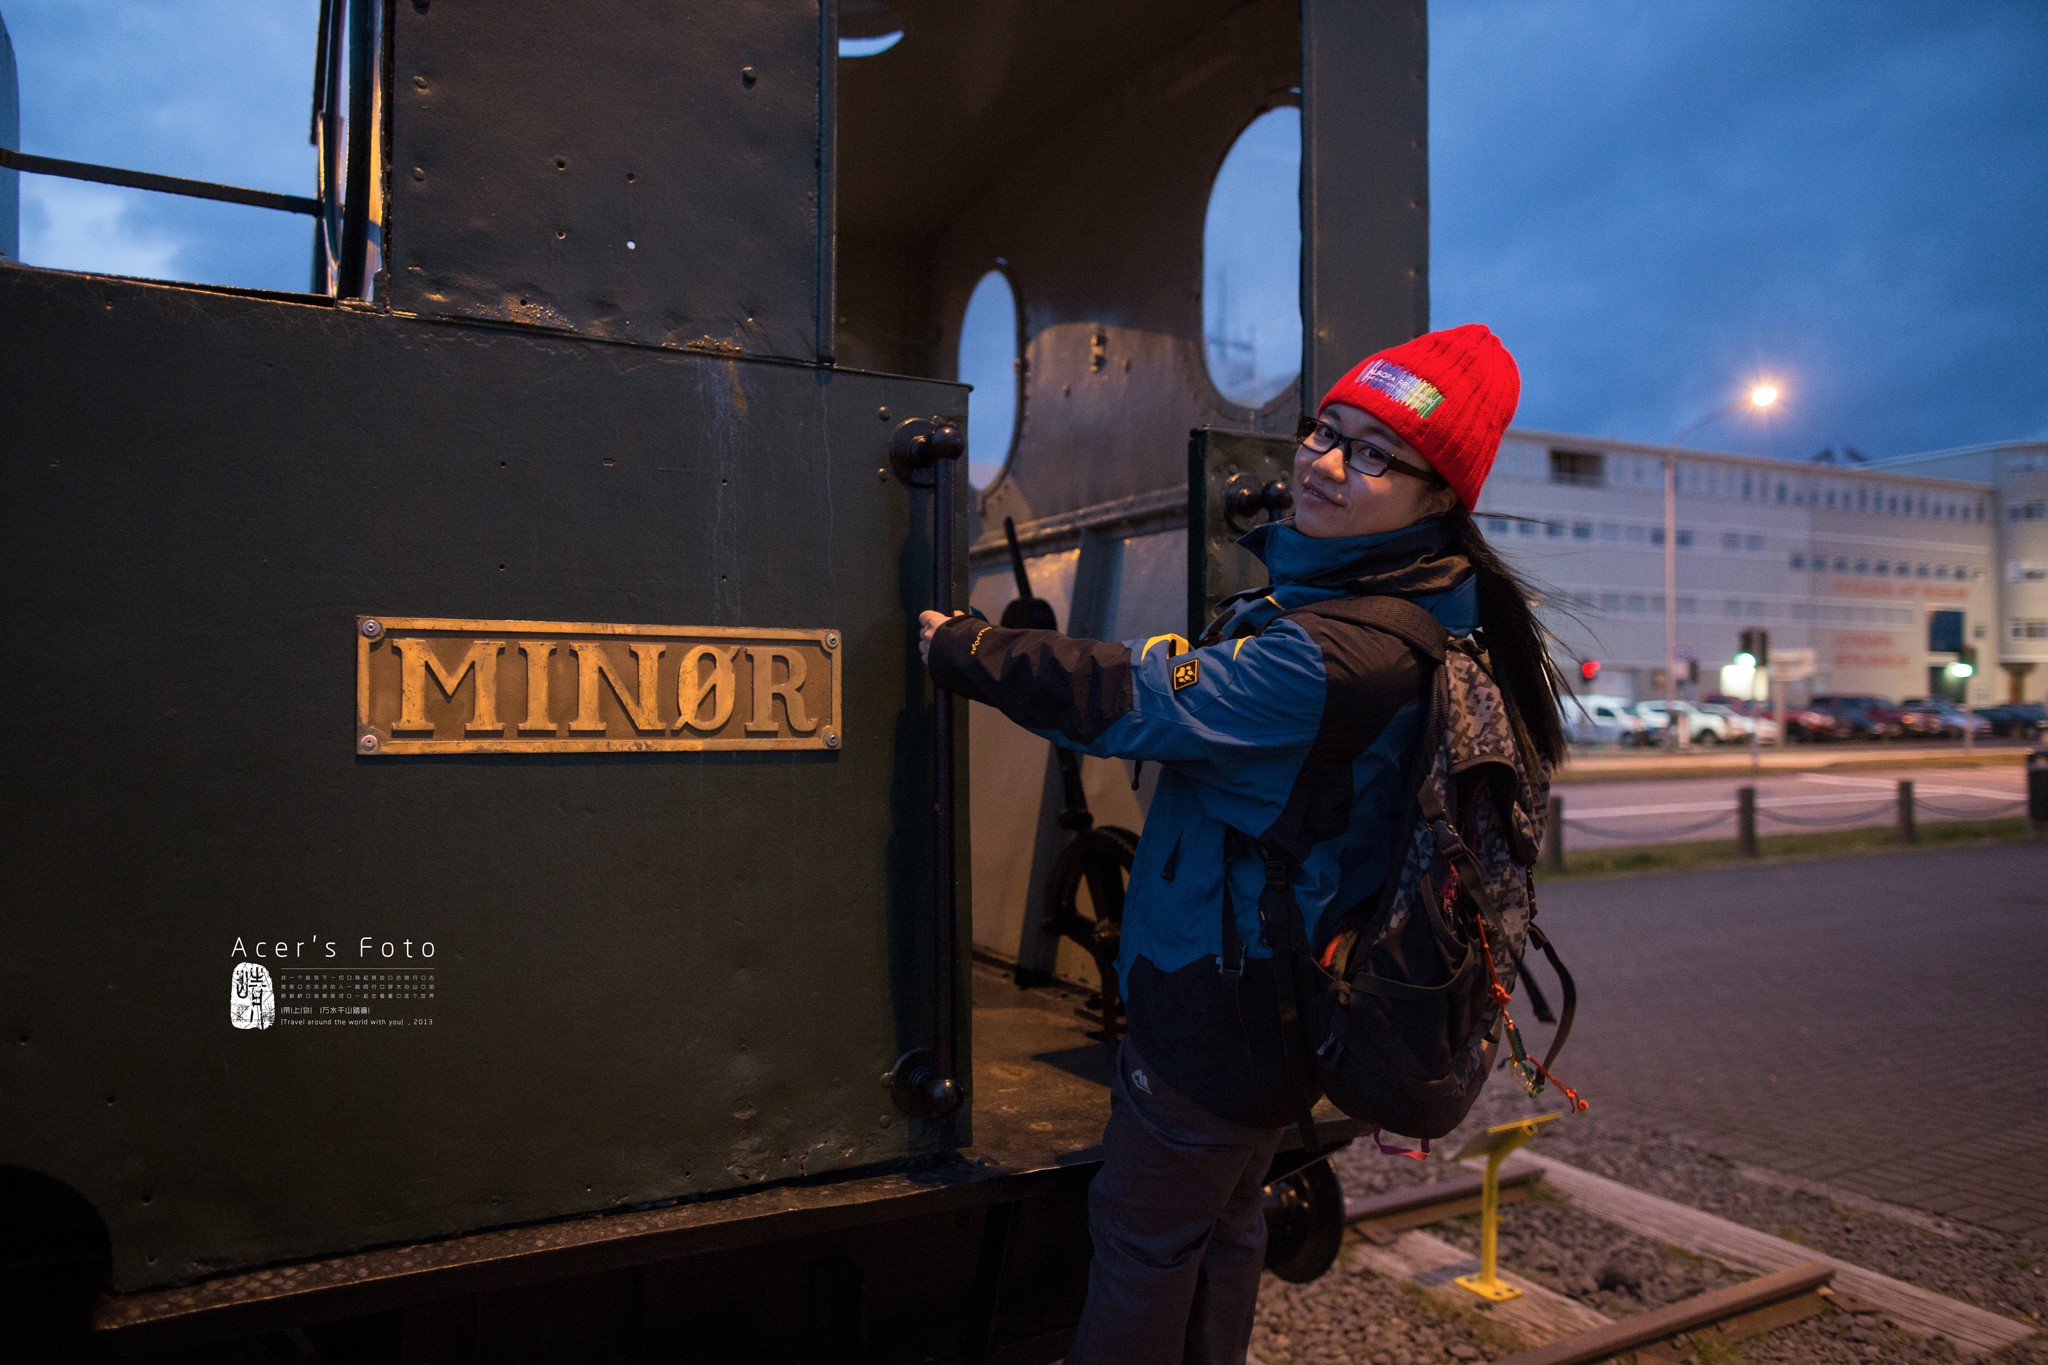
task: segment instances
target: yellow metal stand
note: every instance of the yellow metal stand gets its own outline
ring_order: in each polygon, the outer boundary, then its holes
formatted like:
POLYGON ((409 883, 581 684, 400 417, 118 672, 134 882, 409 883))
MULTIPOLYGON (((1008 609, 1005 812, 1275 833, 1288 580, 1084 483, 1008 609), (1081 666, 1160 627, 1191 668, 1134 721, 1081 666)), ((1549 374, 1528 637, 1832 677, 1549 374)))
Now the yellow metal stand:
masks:
POLYGON ((1534 1137, 1539 1126, 1560 1117, 1556 1112, 1491 1127, 1468 1143, 1453 1159, 1463 1161, 1483 1154, 1487 1159, 1481 1203, 1481 1268, 1477 1275, 1458 1276, 1455 1284, 1491 1302, 1502 1302, 1519 1296, 1522 1292, 1499 1278, 1497 1260, 1499 1208, 1499 1168, 1506 1157, 1534 1137))

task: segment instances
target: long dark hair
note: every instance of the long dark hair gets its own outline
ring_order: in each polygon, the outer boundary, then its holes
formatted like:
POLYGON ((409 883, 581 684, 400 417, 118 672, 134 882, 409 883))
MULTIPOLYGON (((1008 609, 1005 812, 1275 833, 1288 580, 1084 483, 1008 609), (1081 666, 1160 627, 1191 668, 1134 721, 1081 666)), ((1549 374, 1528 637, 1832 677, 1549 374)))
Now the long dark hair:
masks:
POLYGON ((1537 617, 1530 604, 1534 594, 1529 584, 1503 561, 1486 540, 1472 515, 1460 504, 1444 515, 1456 550, 1468 560, 1475 571, 1479 623, 1497 679, 1537 753, 1553 768, 1565 757, 1566 743, 1560 712, 1560 700, 1569 689, 1550 653, 1556 637, 1537 617))

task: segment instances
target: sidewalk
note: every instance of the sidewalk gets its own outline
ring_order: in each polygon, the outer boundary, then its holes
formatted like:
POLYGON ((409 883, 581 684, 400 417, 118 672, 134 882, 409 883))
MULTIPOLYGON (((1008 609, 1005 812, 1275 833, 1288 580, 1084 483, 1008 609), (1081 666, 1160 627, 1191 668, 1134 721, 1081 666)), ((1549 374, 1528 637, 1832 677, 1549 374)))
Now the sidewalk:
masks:
MULTIPOLYGON (((1758 768, 1765 773, 1840 771, 1862 768, 1941 767, 1971 767, 2021 764, 2035 746, 2022 741, 1980 741, 1972 752, 1958 742, 1822 743, 1762 748, 1758 768)), ((1553 784, 1701 777, 1733 777, 1750 773, 1752 760, 1747 746, 1696 747, 1687 753, 1610 748, 1575 751, 1553 777, 1553 784)))

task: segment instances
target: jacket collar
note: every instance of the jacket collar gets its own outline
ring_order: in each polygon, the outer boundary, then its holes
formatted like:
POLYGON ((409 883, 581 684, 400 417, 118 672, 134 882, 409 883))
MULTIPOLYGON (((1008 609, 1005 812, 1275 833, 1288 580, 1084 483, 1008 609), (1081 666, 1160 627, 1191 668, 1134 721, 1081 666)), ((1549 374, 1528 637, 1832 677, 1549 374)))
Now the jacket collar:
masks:
POLYGON ((1450 528, 1441 515, 1396 530, 1355 537, 1321 538, 1308 536, 1286 521, 1260 524, 1236 542, 1259 558, 1270 572, 1275 586, 1295 585, 1359 593, 1413 596, 1446 592, 1470 577, 1470 564, 1453 546, 1450 528))

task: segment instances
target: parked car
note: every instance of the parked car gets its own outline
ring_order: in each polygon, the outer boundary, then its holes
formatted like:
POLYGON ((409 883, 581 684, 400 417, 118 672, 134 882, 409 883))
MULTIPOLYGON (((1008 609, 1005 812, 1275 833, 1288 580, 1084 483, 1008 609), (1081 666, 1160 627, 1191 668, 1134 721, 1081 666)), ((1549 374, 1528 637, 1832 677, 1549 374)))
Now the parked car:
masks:
POLYGON ((1839 720, 1830 713, 1809 706, 1787 705, 1781 719, 1789 742, 1810 742, 1845 738, 1848 732, 1839 720))
MULTIPOLYGON (((1693 742, 1705 744, 1721 743, 1746 738, 1746 734, 1739 734, 1731 726, 1729 717, 1699 708, 1689 702, 1678 700, 1671 704, 1685 718, 1686 732, 1693 742)), ((1633 711, 1641 720, 1646 742, 1661 742, 1670 721, 1663 700, 1637 702, 1633 711)))
POLYGON ((1767 740, 1774 732, 1773 726, 1782 730, 1788 742, 1810 741, 1842 737, 1841 728, 1832 716, 1803 705, 1787 704, 1775 710, 1769 701, 1735 697, 1716 693, 1703 698, 1701 705, 1720 705, 1742 716, 1760 716, 1770 722, 1762 733, 1767 740))
POLYGON ((1961 711, 1943 700, 1922 698, 1902 700, 1897 705, 1902 731, 1907 737, 1924 738, 1947 738, 1960 737, 1962 733, 1961 711))
POLYGON ((2037 739, 2048 726, 2048 710, 2041 703, 2027 702, 2011 702, 1976 710, 1976 716, 1988 724, 1993 735, 2023 739, 2037 739))
POLYGON ((1618 696, 1587 694, 1561 698, 1561 710, 1567 739, 1574 744, 1614 744, 1628 746, 1640 743, 1643 732, 1643 722, 1633 711, 1629 702, 1618 696))
POLYGON ((1697 709, 1701 712, 1722 717, 1727 722, 1727 732, 1734 741, 1746 742, 1753 730, 1761 743, 1778 743, 1780 730, 1778 722, 1769 715, 1767 708, 1759 707, 1759 714, 1752 715, 1733 705, 1713 702, 1702 702, 1697 709))
POLYGON ((1895 706, 1881 698, 1865 695, 1828 694, 1813 696, 1810 707, 1833 718, 1845 738, 1890 739, 1899 737, 1906 732, 1902 716, 1895 706))
POLYGON ((1980 738, 1992 733, 1992 724, 1980 714, 1965 711, 1962 707, 1944 698, 1921 698, 1902 701, 1900 705, 1909 715, 1918 712, 1931 716, 1936 723, 1938 736, 1945 738, 1959 738, 1967 731, 1974 736, 1980 738))

